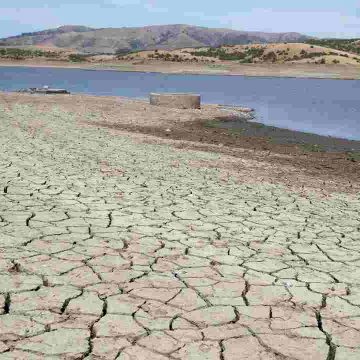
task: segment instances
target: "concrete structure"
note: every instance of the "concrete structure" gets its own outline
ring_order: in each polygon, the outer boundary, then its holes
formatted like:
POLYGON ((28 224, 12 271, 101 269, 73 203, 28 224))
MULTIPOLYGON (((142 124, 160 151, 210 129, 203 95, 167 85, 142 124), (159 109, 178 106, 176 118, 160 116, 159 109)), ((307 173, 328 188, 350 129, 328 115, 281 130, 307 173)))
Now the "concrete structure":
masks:
POLYGON ((153 105, 171 108, 188 109, 200 109, 201 98, 199 94, 179 93, 161 93, 163 94, 155 93, 150 93, 150 104, 153 105))

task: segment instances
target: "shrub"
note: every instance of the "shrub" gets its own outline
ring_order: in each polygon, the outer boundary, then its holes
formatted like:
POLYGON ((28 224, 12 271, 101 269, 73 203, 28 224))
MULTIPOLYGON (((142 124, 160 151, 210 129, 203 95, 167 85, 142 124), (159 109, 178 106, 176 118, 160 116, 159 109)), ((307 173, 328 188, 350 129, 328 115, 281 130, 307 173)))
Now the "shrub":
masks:
POLYGON ((0 48, 0 57, 15 59, 33 58, 36 57, 50 57, 54 58, 59 56, 59 54, 55 52, 45 51, 40 50, 36 49, 30 49, 10 48, 0 48))
POLYGON ((87 55, 77 54, 70 54, 68 57, 69 61, 74 62, 81 62, 86 61, 87 57, 87 55))
POLYGON ((302 144, 302 147, 305 151, 310 152, 324 152, 325 150, 321 145, 315 144, 308 144, 304 143, 306 144, 302 144))
POLYGON ((253 61, 253 59, 248 57, 246 58, 241 60, 238 62, 242 64, 247 63, 252 63, 253 61))
POLYGON ((243 60, 249 58, 254 59, 252 58, 260 57, 264 52, 264 48, 245 48, 243 53, 239 51, 231 52, 227 52, 222 48, 213 48, 211 47, 206 50, 201 50, 190 52, 191 55, 195 56, 212 57, 217 58, 221 60, 232 60, 230 61, 243 60))
POLYGON ((218 56, 220 60, 240 60, 245 58, 247 54, 239 52, 234 52, 236 53, 222 53, 218 56))
POLYGON ((359 162, 360 160, 360 153, 358 152, 348 152, 347 155, 347 160, 354 162, 359 162))
POLYGON ((264 54, 265 50, 264 48, 254 48, 255 47, 248 49, 247 54, 248 55, 254 57, 260 57, 264 54))
POLYGON ((120 48, 115 51, 115 55, 119 58, 127 55, 131 53, 131 50, 127 49, 122 49, 120 48))
POLYGON ((330 39, 311 39, 305 42, 312 45, 310 46, 316 45, 335 49, 339 50, 353 53, 358 54, 360 54, 360 47, 358 43, 359 39, 334 39, 328 38, 330 39))
POLYGON ((264 61, 275 62, 276 62, 277 58, 277 56, 274 51, 270 51, 270 52, 264 55, 263 58, 264 61))

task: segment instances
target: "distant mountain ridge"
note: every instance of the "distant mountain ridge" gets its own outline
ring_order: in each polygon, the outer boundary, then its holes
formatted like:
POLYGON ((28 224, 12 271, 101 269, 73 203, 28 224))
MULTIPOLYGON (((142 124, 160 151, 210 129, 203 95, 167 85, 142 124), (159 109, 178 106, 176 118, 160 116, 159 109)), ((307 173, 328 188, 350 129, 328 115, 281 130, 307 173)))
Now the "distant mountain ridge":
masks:
POLYGON ((38 36, 42 35, 59 34, 71 32, 82 32, 94 30, 96 29, 88 27, 84 26, 72 25, 67 25, 65 26, 61 26, 57 28, 49 29, 33 32, 29 32, 23 33, 19 35, 9 37, 6 39, 13 39, 28 36, 38 36))
POLYGON ((311 38, 302 34, 294 32, 280 33, 252 32, 232 30, 230 29, 215 29, 188 25, 177 24, 173 25, 162 25, 128 28, 108 28, 96 29, 84 26, 74 25, 68 25, 57 28, 23 34, 2 39, 0 39, 0 45, 5 46, 16 46, 39 45, 55 46, 61 48, 71 48, 84 53, 107 53, 111 54, 129 51, 161 49, 172 49, 190 47, 199 47, 208 46, 215 47, 223 45, 232 45, 256 43, 301 42, 311 38))

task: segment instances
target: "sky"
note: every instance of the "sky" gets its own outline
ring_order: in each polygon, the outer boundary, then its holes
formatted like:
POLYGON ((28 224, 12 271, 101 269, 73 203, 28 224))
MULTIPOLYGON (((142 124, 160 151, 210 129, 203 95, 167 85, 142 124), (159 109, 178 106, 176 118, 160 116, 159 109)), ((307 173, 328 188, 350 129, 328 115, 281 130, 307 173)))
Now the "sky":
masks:
POLYGON ((173 24, 186 24, 210 27, 230 28, 235 30, 277 32, 296 32, 321 37, 360 37, 360 0, 235 0, 76 0, 0 0, 0 38, 17 34, 57 27, 63 25, 84 25, 97 28, 104 27, 132 27, 150 25, 173 24))

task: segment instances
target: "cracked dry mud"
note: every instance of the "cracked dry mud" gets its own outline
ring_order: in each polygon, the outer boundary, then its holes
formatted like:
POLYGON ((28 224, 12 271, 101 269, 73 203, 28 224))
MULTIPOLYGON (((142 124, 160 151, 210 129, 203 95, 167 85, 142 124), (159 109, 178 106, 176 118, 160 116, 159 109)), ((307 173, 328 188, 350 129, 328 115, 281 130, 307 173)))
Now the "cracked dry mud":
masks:
POLYGON ((218 169, 190 166, 193 161, 217 161, 219 154, 190 151, 180 151, 165 145, 139 143, 127 136, 114 136, 104 129, 79 127, 74 116, 58 108, 43 114, 24 104, 11 109, 1 106, 0 113, 0 200, 0 359, 81 359, 160 360, 164 359, 249 360, 360 360, 360 269, 359 198, 349 194, 334 194, 326 199, 312 192, 304 196, 279 184, 237 183, 231 179, 221 180, 218 169))

